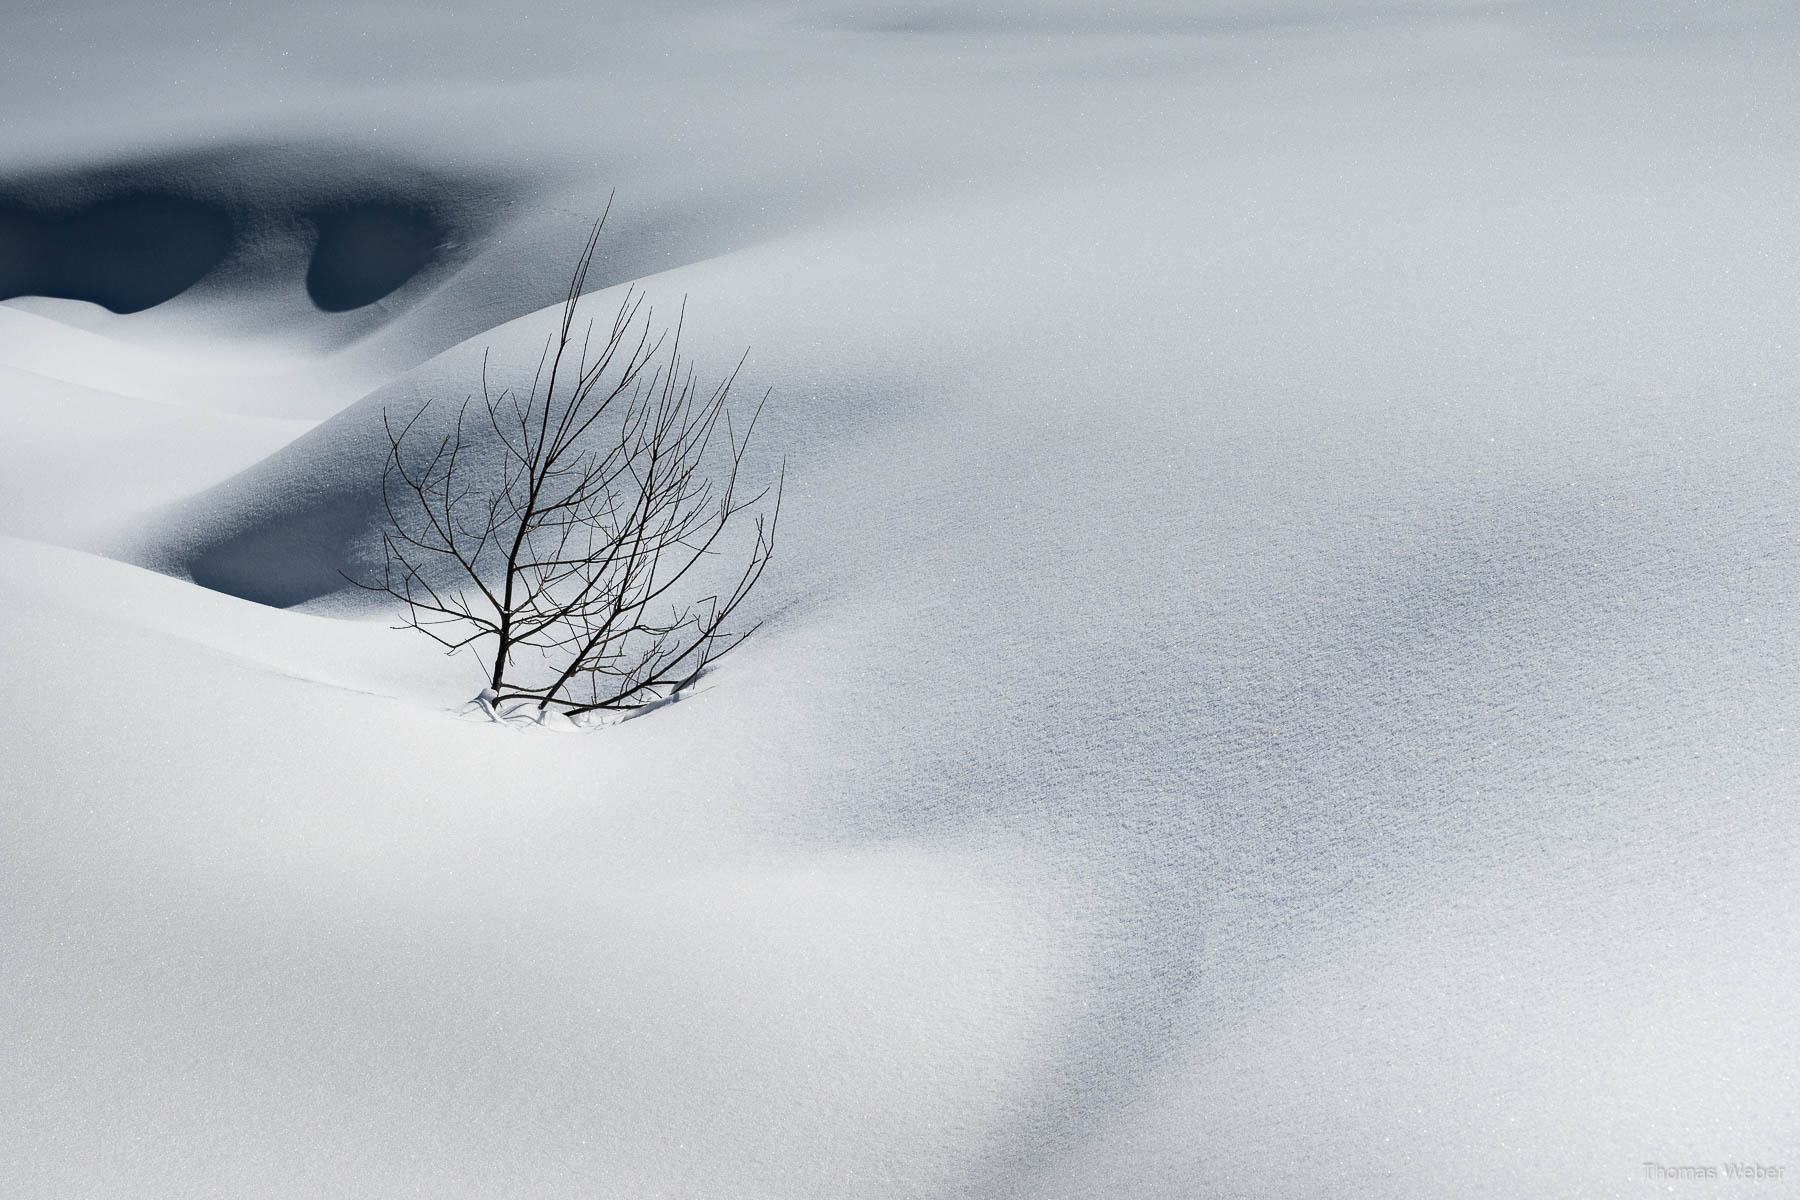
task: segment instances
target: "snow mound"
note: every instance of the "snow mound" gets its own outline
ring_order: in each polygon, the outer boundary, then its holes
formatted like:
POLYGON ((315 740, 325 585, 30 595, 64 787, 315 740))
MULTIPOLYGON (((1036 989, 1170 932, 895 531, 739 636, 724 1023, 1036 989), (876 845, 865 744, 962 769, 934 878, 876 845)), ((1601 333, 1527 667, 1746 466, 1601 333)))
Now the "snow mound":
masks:
MULTIPOLYGON (((1794 354, 1800 22, 1789 5, 1238 2, 483 4, 454 13, 198 2, 140 18, 114 5, 29 6, 8 18, 0 174, 27 181, 129 169, 132 195, 260 196, 311 232, 242 241, 186 291, 139 313, 29 296, 0 303, 0 469, 11 539, 0 540, 0 672, 24 696, 0 719, 0 1194, 895 1197, 1642 1195, 1645 1162, 1782 1161, 1796 1111, 1800 720, 1800 362, 1794 354), (690 349, 704 377, 751 351, 745 393, 774 389, 758 452, 790 463, 781 546, 756 600, 767 623, 693 696, 593 737, 543 737, 456 710, 483 673, 351 605, 338 573, 371 563, 382 415, 471 394, 484 352, 506 381, 530 371, 582 231, 618 188, 598 308, 636 279, 665 313, 688 296, 690 349), (216 162, 221 181, 170 189, 141 163, 247 144, 216 162), (414 167, 354 188, 360 153, 414 167), (320 244, 332 249, 323 308, 305 288, 320 244), (471 211, 479 244, 442 249, 471 211)), ((89 213, 98 199, 45 194, 30 213, 89 213)))

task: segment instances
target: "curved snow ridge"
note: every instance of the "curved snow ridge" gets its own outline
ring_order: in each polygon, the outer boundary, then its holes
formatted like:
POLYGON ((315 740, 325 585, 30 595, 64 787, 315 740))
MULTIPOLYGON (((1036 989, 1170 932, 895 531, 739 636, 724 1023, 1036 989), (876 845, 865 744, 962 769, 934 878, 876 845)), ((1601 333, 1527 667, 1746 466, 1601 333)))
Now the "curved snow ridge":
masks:
POLYGON ((284 609, 355 588, 346 576, 371 577, 380 570, 379 530, 386 521, 381 486, 388 445, 385 418, 391 416, 397 429, 437 399, 419 431, 424 438, 443 434, 455 417, 459 403, 480 382, 483 357, 496 346, 496 387, 528 381, 554 313, 547 311, 522 318, 433 358, 391 384, 378 389, 249 468, 191 498, 149 515, 119 540, 119 557, 261 605, 284 609))
MULTIPOLYGON (((561 314, 558 304, 507 320, 419 364, 340 411, 263 460, 199 494, 147 515, 113 543, 122 559, 259 603, 284 608, 332 598, 353 602, 357 592, 349 578, 371 579, 382 570, 380 531, 387 521, 381 489, 390 426, 397 429, 418 417, 413 433, 422 444, 448 434, 465 400, 480 410, 483 386, 493 395, 528 392, 561 314)), ((746 349, 730 340, 767 296, 744 282, 763 268, 760 256, 728 253, 633 284, 591 292, 583 299, 579 318, 603 331, 622 306, 643 300, 639 325, 672 347, 685 302, 675 287, 691 288, 699 296, 687 312, 680 343, 708 387, 729 376, 746 349), (722 295, 721 303, 708 302, 704 293, 722 295)), ((759 479, 773 480, 791 435, 804 428, 811 466, 833 439, 856 434, 868 411, 856 398, 891 385, 891 381, 858 379, 839 351, 817 352, 809 360, 762 355, 741 377, 733 392, 747 406, 769 389, 778 395, 761 433, 749 464, 759 479), (829 391, 829 407, 819 412, 819 396, 829 391), (808 424, 808 411, 826 419, 808 424)), ((500 450, 485 419, 466 424, 471 461, 488 461, 500 450)))
POLYGON ((166 504, 229 477, 307 431, 313 422, 256 417, 169 404, 69 383, 0 364, 0 532, 91 549, 115 535, 118 526, 153 505, 166 504))
POLYGON ((349 621, 278 611, 226 595, 194 588, 183 581, 94 554, 0 535, 0 574, 9 606, 47 607, 67 619, 135 628, 196 645, 274 673, 339 690, 394 698, 446 710, 469 687, 462 664, 448 665, 420 639, 403 637, 380 622, 349 621))

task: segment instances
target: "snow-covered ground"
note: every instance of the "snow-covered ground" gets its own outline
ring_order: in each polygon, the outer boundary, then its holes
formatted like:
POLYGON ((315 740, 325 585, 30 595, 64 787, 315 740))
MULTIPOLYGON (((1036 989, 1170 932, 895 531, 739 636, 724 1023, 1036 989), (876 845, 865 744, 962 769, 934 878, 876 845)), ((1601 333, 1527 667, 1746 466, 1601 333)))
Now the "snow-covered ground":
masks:
POLYGON ((969 0, 248 7, 29 4, 5 14, 0 53, 0 289, 178 291, 133 313, 36 295, 0 303, 0 852, 0 1196, 1047 1197, 1636 1196, 1800 1187, 1800 291, 1800 17, 1787 4, 969 0), (743 391, 773 390, 752 470, 788 463, 780 549, 754 603, 766 626, 687 697, 642 719, 566 737, 457 718, 481 677, 342 584, 377 553, 382 411, 469 393, 486 352, 500 380, 531 370, 584 229, 617 190, 591 298, 599 312, 635 281, 665 314, 687 297, 688 347, 707 373, 751 350, 743 391), (322 279, 312 244, 345 213, 425 237, 433 249, 391 293, 369 274, 322 279), (133 204, 165 205, 185 239, 113 278, 133 204), (1780 1181, 1732 1181, 1729 1163, 1783 1167, 1780 1181), (1713 1166, 1721 1179, 1666 1178, 1647 1167, 1713 1166))

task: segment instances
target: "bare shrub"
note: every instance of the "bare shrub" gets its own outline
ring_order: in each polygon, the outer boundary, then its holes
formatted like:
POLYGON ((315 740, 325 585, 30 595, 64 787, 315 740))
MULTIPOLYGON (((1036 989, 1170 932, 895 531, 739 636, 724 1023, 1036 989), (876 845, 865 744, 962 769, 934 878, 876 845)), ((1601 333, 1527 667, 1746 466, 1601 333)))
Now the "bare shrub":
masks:
POLYGON ((434 439, 421 433, 431 402, 398 427, 383 413, 389 448, 381 484, 388 522, 383 532, 384 570, 379 583, 352 581, 403 602, 406 626, 420 630, 454 653, 472 649, 487 662, 491 704, 522 703, 571 715, 636 708, 674 696, 757 628, 735 628, 734 618, 771 560, 781 500, 781 481, 746 496, 739 482, 745 455, 767 396, 736 417, 731 393, 739 370, 703 389, 681 351, 682 319, 658 328, 642 294, 630 289, 604 327, 583 319, 583 293, 605 216, 584 245, 571 279, 558 328, 547 340, 529 391, 490 390, 484 355, 480 396, 463 400, 448 430, 434 439), (727 548, 739 566, 720 568, 727 548))

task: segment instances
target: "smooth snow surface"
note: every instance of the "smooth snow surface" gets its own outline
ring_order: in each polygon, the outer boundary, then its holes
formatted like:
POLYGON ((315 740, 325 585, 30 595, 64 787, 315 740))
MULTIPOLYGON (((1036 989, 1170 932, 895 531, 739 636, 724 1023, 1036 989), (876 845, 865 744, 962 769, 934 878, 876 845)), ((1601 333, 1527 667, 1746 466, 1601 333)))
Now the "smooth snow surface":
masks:
POLYGON ((14 6, 0 56, 0 673, 12 686, 0 740, 0 1197, 1618 1197, 1800 1188, 1800 357, 1800 16, 1777 4, 718 2, 677 4, 14 6), (754 604, 765 628, 680 700, 634 721, 563 735, 458 715, 484 681, 343 583, 377 561, 382 415, 469 394, 486 353, 499 383, 530 372, 584 230, 615 190, 592 311, 637 285, 665 316, 687 298, 687 349, 714 376, 750 347, 744 394, 773 393, 750 470, 788 469, 780 549, 754 604), (1782 1164, 1778 1183, 1646 1177, 1646 1165, 1782 1164), (179 229, 162 254, 142 250, 144 212, 179 229))

